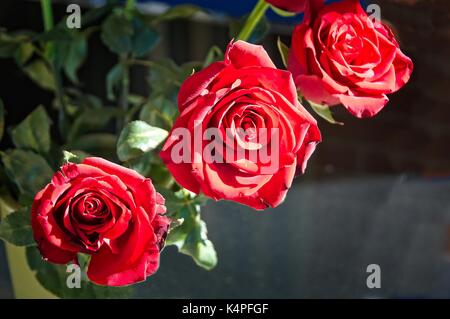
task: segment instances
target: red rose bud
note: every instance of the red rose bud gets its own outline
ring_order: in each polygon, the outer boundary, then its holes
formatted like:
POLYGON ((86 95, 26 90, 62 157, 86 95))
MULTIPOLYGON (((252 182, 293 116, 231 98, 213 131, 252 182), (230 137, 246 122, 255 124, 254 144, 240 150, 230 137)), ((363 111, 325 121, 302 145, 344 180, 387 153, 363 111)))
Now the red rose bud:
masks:
POLYGON ((77 260, 77 252, 91 255, 87 276, 93 282, 101 285, 116 286, 128 285, 142 281, 155 272, 159 265, 159 257, 170 222, 168 218, 163 215, 166 210, 163 197, 155 191, 151 181, 133 171, 100 158, 87 158, 80 164, 66 164, 53 177, 51 183, 36 195, 32 208, 32 226, 35 240, 44 259, 52 263, 65 264, 77 260))
POLYGON ((283 201, 297 171, 301 172, 305 170, 307 162, 321 138, 320 132, 314 119, 299 102, 296 89, 290 72, 277 69, 263 48, 243 41, 229 43, 224 61, 214 63, 201 71, 190 76, 183 84, 179 92, 178 101, 180 114, 161 153, 161 157, 176 180, 180 185, 197 194, 201 192, 216 200, 222 199, 231 200, 258 209, 277 206, 283 201))
POLYGON ((292 38, 288 68, 292 73, 297 86, 305 98, 313 102, 333 106, 341 103, 355 116, 360 118, 374 116, 385 106, 388 101, 387 95, 397 91, 407 83, 413 70, 413 63, 401 50, 390 28, 381 22, 371 19, 361 6, 358 0, 345 0, 329 5, 320 4, 320 1, 311 1, 311 7, 307 8, 305 20, 295 28, 292 38))

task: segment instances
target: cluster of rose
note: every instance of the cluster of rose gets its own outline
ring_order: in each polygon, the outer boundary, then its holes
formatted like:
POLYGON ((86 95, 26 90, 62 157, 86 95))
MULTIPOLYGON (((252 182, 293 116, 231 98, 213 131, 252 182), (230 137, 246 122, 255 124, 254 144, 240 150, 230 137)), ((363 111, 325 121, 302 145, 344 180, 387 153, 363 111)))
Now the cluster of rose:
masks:
MULTIPOLYGON (((239 40, 229 43, 223 61, 215 62, 187 78, 179 91, 178 100, 179 113, 160 155, 172 175, 181 186, 194 193, 201 193, 216 200, 230 200, 260 210, 281 205, 296 175, 305 171, 307 162, 322 138, 316 121, 301 104, 299 96, 311 103, 327 108, 341 104, 357 118, 373 117, 389 102, 387 95, 400 89, 409 80, 413 67, 412 61, 402 52, 390 28, 381 22, 370 19, 357 0, 344 0, 327 4, 319 0, 266 0, 271 4, 287 11, 304 12, 304 19, 294 30, 287 60, 287 70, 277 69, 263 47, 239 40), (181 163, 173 160, 173 149, 181 138, 175 132, 178 127, 194 131, 199 124, 202 130, 212 127, 221 130, 232 128, 275 128, 279 130, 279 151, 277 169, 269 174, 261 172, 261 163, 249 161, 232 161, 221 163, 208 163, 201 160, 181 163)), ((144 280, 158 269, 160 252, 170 228, 170 219, 165 216, 164 198, 156 191, 151 181, 132 170, 99 158, 83 159, 80 164, 68 163, 61 168, 46 187, 36 195, 32 209, 32 225, 35 239, 44 258, 53 263, 65 264, 75 260, 79 252, 92 255, 87 274, 90 280, 101 285, 118 286, 131 284, 144 280)), ((255 147, 255 143, 245 140, 238 147, 255 147)), ((240 138, 237 133, 221 142, 226 143, 240 138)), ((256 143, 257 147, 268 147, 256 143)))

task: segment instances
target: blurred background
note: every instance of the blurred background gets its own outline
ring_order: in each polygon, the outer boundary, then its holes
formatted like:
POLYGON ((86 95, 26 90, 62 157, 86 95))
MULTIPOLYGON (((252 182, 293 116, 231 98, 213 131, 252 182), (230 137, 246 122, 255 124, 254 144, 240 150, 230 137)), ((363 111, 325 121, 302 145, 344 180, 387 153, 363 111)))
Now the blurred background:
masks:
MULTIPOLYGON (((202 214, 208 225, 209 237, 214 243, 219 256, 219 266, 209 272, 197 267, 189 257, 177 253, 176 248, 168 247, 163 253, 159 273, 136 287, 135 298, 450 298, 450 2, 446 0, 386 0, 369 2, 380 4, 382 17, 393 25, 403 51, 414 60, 415 68, 410 83, 401 91, 391 96, 388 106, 372 120, 357 120, 338 106, 334 111, 338 120, 345 122, 344 126, 335 126, 318 119, 324 138, 310 162, 306 175, 298 177, 284 204, 276 209, 258 212, 233 203, 209 202, 202 214), (366 284, 368 264, 378 264, 381 268, 381 289, 368 289, 366 284)), ((189 2, 210 9, 211 16, 171 22, 162 26, 163 40, 151 56, 154 61, 169 55, 178 63, 194 60, 202 60, 212 44, 224 48, 229 41, 228 24, 251 10, 256 0, 200 0, 194 1, 169 0, 160 2, 142 1, 140 9, 154 15, 170 5, 189 2)), ((8 110, 8 126, 17 123, 39 104, 50 105, 52 96, 33 84, 17 67, 13 61, 1 59, 0 64, 0 95, 8 110)), ((105 97, 104 77, 116 61, 95 35, 89 42, 89 57, 79 73, 86 91, 105 97)), ((0 26, 12 30, 26 29, 43 30, 39 2, 19 0, 1 0, 0 5, 0 26)), ((300 17, 285 19, 269 14, 273 25, 263 44, 280 67, 281 62, 275 45, 279 35, 285 43, 290 43, 289 34, 300 17)), ((14 298, 3 243, 0 242, 0 298, 14 298)), ((91 5, 100 5, 101 1, 72 1, 54 1, 56 19, 63 17, 68 3, 79 3, 84 11, 91 5)), ((148 89, 140 70, 132 70, 132 90, 145 94, 148 89)))

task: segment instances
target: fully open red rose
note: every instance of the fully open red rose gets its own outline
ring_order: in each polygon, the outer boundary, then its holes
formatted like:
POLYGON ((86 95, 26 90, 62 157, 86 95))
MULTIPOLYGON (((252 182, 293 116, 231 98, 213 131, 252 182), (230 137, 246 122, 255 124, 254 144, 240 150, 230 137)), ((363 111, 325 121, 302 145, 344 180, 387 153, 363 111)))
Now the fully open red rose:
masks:
POLYGON ((50 184, 37 194, 32 207, 32 226, 35 240, 44 259, 57 264, 65 264, 77 260, 77 252, 91 255, 87 273, 90 280, 100 285, 119 286, 131 284, 145 280, 147 276, 152 275, 158 268, 160 251, 163 246, 169 225, 169 219, 162 215, 166 212, 163 196, 156 192, 150 180, 143 177, 131 170, 99 158, 87 158, 80 164, 66 164, 54 176, 50 184))
POLYGON ((265 1, 276 7, 286 11, 298 13, 303 12, 305 8, 306 2, 309 0, 267 0, 265 1))
POLYGON ((178 98, 180 114, 161 153, 161 157, 178 183, 194 193, 202 192, 211 198, 232 200, 259 209, 278 206, 283 200, 298 169, 303 173, 307 162, 321 138, 316 122, 299 103, 295 86, 290 72, 277 69, 263 48, 241 41, 229 44, 224 61, 214 63, 188 78, 182 85, 178 98), (262 154, 270 154, 269 159, 263 159, 262 154), (217 133, 214 138, 208 139, 210 133, 217 133), (212 140, 215 148, 211 149, 212 140))
POLYGON ((413 63, 401 50, 390 28, 381 22, 372 20, 363 9, 358 0, 345 0, 325 6, 319 1, 315 0, 310 2, 312 6, 307 12, 304 22, 296 27, 293 34, 289 60, 289 70, 293 73, 296 84, 304 96, 313 102, 324 104, 331 106, 341 103, 354 115, 360 118, 374 116, 385 106, 388 101, 386 94, 392 93, 398 90, 408 82, 413 68, 413 63))

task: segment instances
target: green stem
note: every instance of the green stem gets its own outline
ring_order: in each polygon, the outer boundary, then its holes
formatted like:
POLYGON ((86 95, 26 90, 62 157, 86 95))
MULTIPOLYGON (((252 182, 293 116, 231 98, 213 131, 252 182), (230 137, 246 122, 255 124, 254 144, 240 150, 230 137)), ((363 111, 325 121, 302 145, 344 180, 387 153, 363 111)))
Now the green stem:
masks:
POLYGON ((45 31, 49 31, 53 28, 54 24, 53 19, 53 13, 52 9, 51 0, 41 0, 41 8, 43 19, 44 25, 44 29, 45 31))
POLYGON ((129 12, 133 11, 135 7, 136 3, 136 0, 127 0, 125 7, 125 10, 129 12))
MULTIPOLYGON (((48 42, 45 48, 45 57, 49 62, 53 75, 56 87, 56 90, 55 94, 60 103, 60 109, 58 115, 58 121, 59 131, 62 139, 64 140, 64 138, 67 126, 66 108, 66 104, 64 98, 64 91, 62 83, 62 79, 58 69, 55 64, 53 53, 54 53, 54 43, 48 42)), ((54 26, 53 12, 52 7, 51 0, 41 0, 41 8, 45 32, 52 30, 54 26)))
POLYGON ((124 112, 123 119, 118 118, 117 129, 119 133, 127 123, 129 120, 127 115, 128 107, 128 100, 130 88, 130 69, 128 61, 128 56, 123 54, 120 58, 120 62, 124 68, 124 72, 121 83, 121 93, 118 102, 119 106, 124 112))
POLYGON ((239 40, 247 41, 258 24, 259 22, 265 14, 270 5, 264 0, 259 0, 250 14, 239 34, 236 39, 239 40))

